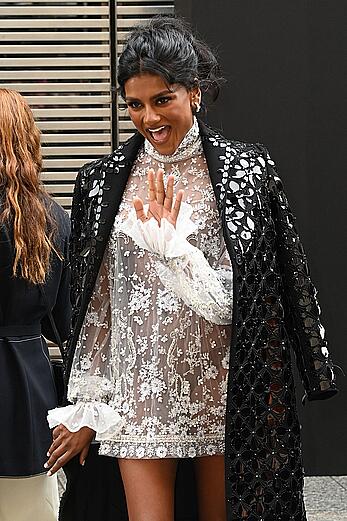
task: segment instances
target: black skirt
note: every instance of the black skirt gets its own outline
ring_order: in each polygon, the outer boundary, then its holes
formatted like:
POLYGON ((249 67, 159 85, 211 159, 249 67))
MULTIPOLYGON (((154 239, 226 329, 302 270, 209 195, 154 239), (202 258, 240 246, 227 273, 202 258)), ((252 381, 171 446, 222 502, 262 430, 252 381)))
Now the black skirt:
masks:
POLYGON ((46 472, 43 466, 47 458, 47 451, 51 443, 52 437, 46 418, 48 410, 57 406, 56 392, 48 350, 45 340, 39 335, 16 337, 0 337, 0 417, 1 421, 0 436, 0 477, 31 476, 46 472))

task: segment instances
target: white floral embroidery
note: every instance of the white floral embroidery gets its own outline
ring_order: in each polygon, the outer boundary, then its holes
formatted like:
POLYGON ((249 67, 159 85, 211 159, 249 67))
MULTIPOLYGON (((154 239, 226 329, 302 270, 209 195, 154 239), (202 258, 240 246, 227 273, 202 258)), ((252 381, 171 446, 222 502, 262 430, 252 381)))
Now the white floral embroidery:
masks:
POLYGON ((196 124, 180 146, 173 159, 153 152, 148 144, 140 151, 131 173, 113 228, 91 302, 81 331, 69 384, 69 399, 74 402, 85 401, 104 401, 123 418, 122 430, 101 442, 100 454, 123 458, 144 458, 195 457, 224 453, 224 434, 229 352, 231 326, 214 324, 199 316, 172 291, 163 286, 157 274, 158 260, 155 255, 139 247, 120 229, 128 216, 135 195, 147 200, 147 184, 146 177, 148 168, 165 168, 165 180, 170 173, 175 176, 175 190, 183 188, 185 193, 184 200, 193 208, 192 219, 198 228, 187 239, 201 251, 213 269, 222 274, 231 273, 231 263, 223 240, 221 224, 196 124))

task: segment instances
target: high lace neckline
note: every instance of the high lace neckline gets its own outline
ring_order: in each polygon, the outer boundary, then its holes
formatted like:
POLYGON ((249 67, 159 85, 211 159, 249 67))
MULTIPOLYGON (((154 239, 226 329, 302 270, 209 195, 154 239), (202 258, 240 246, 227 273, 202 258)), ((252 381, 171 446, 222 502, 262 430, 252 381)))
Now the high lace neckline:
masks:
POLYGON ((173 154, 167 155, 161 155, 146 138, 145 142, 144 149, 147 154, 159 162, 165 163, 169 163, 176 162, 189 159, 198 153, 202 150, 202 143, 201 138, 199 132, 199 127, 198 122, 196 117, 194 115, 194 121, 192 126, 185 136, 180 144, 173 154))

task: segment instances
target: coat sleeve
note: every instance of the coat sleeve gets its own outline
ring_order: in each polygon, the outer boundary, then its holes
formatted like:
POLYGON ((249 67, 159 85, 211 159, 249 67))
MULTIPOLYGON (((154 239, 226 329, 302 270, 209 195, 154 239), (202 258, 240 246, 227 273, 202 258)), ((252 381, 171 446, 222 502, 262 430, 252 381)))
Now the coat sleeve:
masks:
POLYGON ((98 168, 102 160, 98 160, 86 164, 78 171, 75 182, 73 196, 71 212, 71 230, 69 252, 71 275, 70 297, 72 309, 70 334, 67 342, 64 369, 65 379, 67 383, 70 373, 72 364, 77 340, 76 335, 82 302, 83 292, 87 284, 86 279, 88 271, 88 255, 90 251, 90 244, 93 233, 93 228, 94 218, 92 204, 92 198, 88 197, 93 183, 93 174, 98 168))
POLYGON ((81 270, 83 262, 81 255, 82 228, 83 218, 83 200, 81 192, 82 179, 86 166, 83 166, 78 173, 75 181, 71 212, 71 233, 69 253, 71 269, 71 300, 73 312, 72 317, 72 327, 74 327, 76 316, 78 309, 77 300, 81 292, 80 289, 81 270))
POLYGON ((71 276, 70 289, 70 298, 72 310, 71 315, 71 327, 66 347, 64 373, 67 382, 70 371, 74 353, 74 332, 79 313, 84 283, 85 265, 85 260, 81 253, 83 253, 83 245, 86 241, 84 239, 89 226, 86 208, 86 203, 83 192, 83 186, 90 173, 92 167, 92 163, 88 163, 79 170, 75 181, 71 212, 71 231, 69 245, 70 272, 71 276))
POLYGON ((286 325, 295 354, 298 367, 308 400, 322 400, 335 395, 337 391, 332 361, 327 346, 325 331, 320 319, 320 309, 317 299, 317 292, 311 280, 305 253, 295 225, 295 218, 290 209, 281 180, 277 173, 276 168, 266 149, 264 149, 264 158, 266 165, 273 218, 275 224, 278 260, 280 265, 284 296, 286 325))
POLYGON ((67 345, 67 361, 74 354, 70 352, 73 333, 79 313, 83 288, 85 284, 86 265, 85 258, 85 253, 83 249, 88 241, 88 238, 91 232, 92 222, 89 213, 88 198, 85 197, 85 193, 84 186, 88 184, 88 180, 93 169, 93 163, 88 163, 81 168, 78 173, 75 181, 71 212, 71 232, 69 246, 69 255, 71 275, 70 296, 72 308, 71 327, 71 333, 67 345))

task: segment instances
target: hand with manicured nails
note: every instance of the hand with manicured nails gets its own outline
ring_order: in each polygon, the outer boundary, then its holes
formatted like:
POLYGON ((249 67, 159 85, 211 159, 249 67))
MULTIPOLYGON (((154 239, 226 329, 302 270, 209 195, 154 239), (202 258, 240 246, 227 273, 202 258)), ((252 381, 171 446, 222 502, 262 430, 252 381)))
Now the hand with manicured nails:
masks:
POLYGON ((71 432, 62 424, 56 427, 53 431, 53 441, 48 451, 47 455, 49 458, 43 467, 50 468, 47 474, 52 475, 62 467, 71 459, 78 454, 80 454, 79 459, 80 464, 83 466, 88 453, 90 444, 96 432, 88 427, 82 427, 78 432, 71 432))
POLYGON ((145 213, 143 200, 138 197, 134 197, 133 204, 138 219, 145 222, 152 218, 155 218, 160 226, 161 219, 166 218, 175 228, 183 197, 183 190, 178 190, 174 204, 173 203, 174 193, 173 189, 174 185, 174 176, 169 174, 166 191, 164 185, 164 170, 158 169, 156 176, 153 169, 149 169, 147 177, 149 186, 149 206, 147 214, 145 213))

